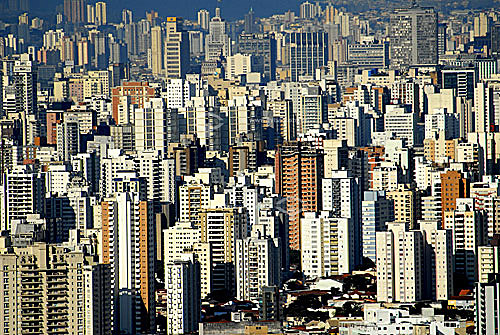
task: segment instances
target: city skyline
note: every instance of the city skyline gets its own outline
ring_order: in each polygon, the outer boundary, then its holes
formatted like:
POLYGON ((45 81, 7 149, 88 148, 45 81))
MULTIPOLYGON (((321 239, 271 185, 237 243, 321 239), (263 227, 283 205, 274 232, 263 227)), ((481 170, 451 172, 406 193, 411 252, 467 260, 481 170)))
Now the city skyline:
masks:
POLYGON ((500 334, 500 27, 500 11, 497 7, 476 9, 464 4, 374 0, 346 4, 346 0, 289 2, 233 1, 198 2, 178 3, 65 0, 46 3, 49 13, 29 9, 29 0, 10 0, 0 3, 0 305, 0 335, 34 334, 103 335, 288 335, 395 335, 500 334))

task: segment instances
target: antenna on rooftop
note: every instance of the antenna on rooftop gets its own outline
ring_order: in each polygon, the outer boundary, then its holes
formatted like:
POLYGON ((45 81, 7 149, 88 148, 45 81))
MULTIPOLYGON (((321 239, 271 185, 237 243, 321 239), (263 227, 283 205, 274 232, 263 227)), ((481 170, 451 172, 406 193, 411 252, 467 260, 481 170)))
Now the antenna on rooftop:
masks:
POLYGON ((217 0, 217 3, 215 11, 215 15, 216 17, 220 17, 221 11, 220 7, 221 7, 222 0, 217 0))

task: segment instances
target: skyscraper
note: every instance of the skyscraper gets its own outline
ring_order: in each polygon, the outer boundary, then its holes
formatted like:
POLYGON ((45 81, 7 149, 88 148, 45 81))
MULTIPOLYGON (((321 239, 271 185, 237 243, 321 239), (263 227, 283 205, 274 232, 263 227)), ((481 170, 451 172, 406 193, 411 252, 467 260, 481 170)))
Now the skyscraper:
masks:
POLYGON ((390 29, 389 33, 390 41, 390 48, 391 66, 396 68, 419 64, 437 64, 438 58, 438 44, 437 13, 433 8, 425 7, 414 7, 407 9, 399 9, 392 13, 390 19, 390 29))
POLYGON ((365 191, 364 194, 362 204, 362 229, 363 251, 363 256, 370 258, 374 263, 376 260, 376 232, 386 231, 387 227, 387 222, 391 222, 394 218, 394 210, 393 201, 386 197, 385 191, 365 191))
POLYGON ((133 121, 133 115, 127 115, 120 117, 121 112, 124 110, 119 107, 128 108, 128 105, 137 105, 138 108, 144 108, 146 102, 155 97, 155 89, 146 82, 124 82, 122 86, 117 86, 112 89, 112 114, 113 118, 117 124, 128 123, 133 121), (125 106, 121 105, 125 104, 125 106))
POLYGON ((174 17, 168 17, 167 19, 166 30, 164 56, 164 63, 165 73, 167 78, 183 78, 189 69, 190 63, 190 58, 189 33, 183 30, 183 22, 182 18, 174 17))
POLYGON ((131 10, 127 9, 123 9, 122 12, 122 23, 126 24, 130 24, 133 23, 133 13, 131 10))
POLYGON ((321 10, 321 7, 317 4, 312 3, 308 1, 304 2, 300 6, 299 10, 300 18, 305 19, 311 19, 315 17, 319 14, 319 10, 321 10))
POLYGON ((251 55, 254 59, 252 66, 252 71, 262 73, 264 82, 275 80, 276 76, 276 56, 277 50, 275 37, 270 34, 245 34, 240 34, 239 41, 239 53, 247 55, 251 55))
POLYGON ((27 131, 28 125, 28 116, 37 114, 37 73, 35 65, 28 54, 22 54, 20 60, 15 60, 13 74, 11 83, 14 90, 16 106, 15 111, 20 114, 16 117, 22 121, 22 135, 23 145, 33 144, 29 142, 27 131))
POLYGON ((476 82, 476 69, 459 68, 461 69, 457 69, 441 70, 441 84, 443 89, 455 89, 457 97, 463 97, 467 99, 474 99, 474 90, 476 82))
POLYGON ((147 102, 144 108, 135 109, 135 140, 136 150, 141 151, 152 149, 161 151, 166 153, 168 148, 168 143, 173 142, 178 142, 179 138, 179 130, 177 109, 167 109, 165 101, 160 98, 154 98, 147 102))
POLYGON ((314 212, 319 211, 321 204, 321 180, 324 176, 324 155, 322 151, 314 147, 311 143, 305 142, 288 142, 278 147, 275 160, 276 186, 277 192, 284 198, 286 198, 286 206, 289 217, 289 234, 290 248, 297 250, 300 249, 301 242, 300 231, 300 218, 303 212, 314 212))
POLYGON ((313 76, 316 69, 327 65, 328 57, 328 34, 324 32, 310 32, 308 33, 290 33, 288 36, 289 49, 290 65, 291 80, 295 81, 299 80, 300 76, 313 76))
POLYGON ((231 40, 227 34, 226 29, 226 22, 221 18, 220 13, 220 8, 216 8, 216 15, 210 20, 209 27, 209 34, 205 41, 205 60, 219 60, 221 56, 226 57, 231 56, 232 52, 231 45, 231 40))
POLYGON ((477 335, 486 335, 499 333, 500 327, 500 309, 498 302, 500 299, 500 282, 497 278, 488 283, 476 283, 476 306, 475 310, 476 328, 477 335))
POLYGON ((200 28, 200 29, 207 30, 209 29, 210 14, 208 10, 204 9, 200 9, 202 10, 198 11, 198 24, 200 28))
POLYGON ((444 219, 446 211, 454 211, 456 208, 456 202, 458 198, 464 198, 468 196, 468 180, 462 176, 461 172, 457 171, 449 171, 440 175, 441 187, 441 218, 444 225, 444 219))
POLYGON ((97 2, 95 6, 95 20, 96 25, 106 25, 107 23, 107 7, 105 2, 97 2))
POLYGON ((219 208, 217 209, 203 209, 199 212, 201 232, 201 242, 206 243, 210 243, 212 255, 212 290, 226 290, 236 295, 236 279, 235 275, 236 263, 236 240, 247 238, 247 213, 245 208, 219 208))
POLYGON ((422 296, 423 272, 422 266, 423 260, 423 236, 421 231, 408 231, 404 223, 389 223, 389 232, 376 232, 376 249, 377 287, 377 301, 384 302, 415 302, 421 300, 422 296))
POLYGON ((490 39, 491 37, 491 51, 493 55, 499 55, 500 53, 500 23, 496 23, 491 26, 490 39))
POLYGON ((244 32, 249 34, 253 33, 255 28, 255 24, 254 13, 252 8, 250 8, 250 10, 246 15, 245 13, 244 22, 244 32))
POLYGON ((447 29, 448 27, 446 23, 439 23, 438 26, 438 55, 440 56, 445 54, 447 50, 447 29))
POLYGON ((180 260, 175 260, 171 263, 165 264, 165 289, 167 296, 166 302, 167 318, 167 330, 166 334, 172 335, 177 334, 184 334, 198 331, 198 324, 200 321, 200 310, 201 306, 200 293, 200 265, 192 255, 180 260))
MULTIPOLYGON (((141 196, 136 192, 117 193, 112 198, 105 198, 101 204, 102 210, 102 225, 103 229, 102 246, 103 263, 111 265, 111 274, 113 278, 113 291, 116 302, 120 331, 127 333, 146 333, 155 329, 154 288, 154 227, 152 202, 141 200, 141 196)), ((138 183, 138 179, 124 182, 138 183)))
POLYGON ((163 68, 163 32, 160 26, 155 27, 151 28, 151 62, 150 66, 152 70, 153 75, 161 75, 163 68))
POLYGON ((66 19, 66 22, 73 23, 81 23, 85 22, 85 0, 64 0, 64 15, 66 19))

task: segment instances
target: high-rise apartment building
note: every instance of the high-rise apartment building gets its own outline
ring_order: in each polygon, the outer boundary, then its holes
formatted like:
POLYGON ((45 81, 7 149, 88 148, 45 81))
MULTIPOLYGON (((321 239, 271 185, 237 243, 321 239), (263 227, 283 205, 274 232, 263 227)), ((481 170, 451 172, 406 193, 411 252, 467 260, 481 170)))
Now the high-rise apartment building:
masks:
POLYGON ((478 247, 478 254, 477 258, 478 262, 478 282, 485 283, 489 282, 494 275, 500 273, 500 248, 498 244, 499 242, 498 237, 492 241, 491 245, 478 247))
POLYGON ((190 222, 179 221, 172 227, 163 230, 163 239, 164 251, 163 260, 165 264, 174 263, 174 261, 185 258, 190 254, 194 254, 200 265, 200 274, 201 282, 200 286, 201 297, 205 298, 211 291, 212 275, 212 251, 209 243, 201 243, 201 228, 196 226, 190 222))
POLYGON ((101 25, 107 25, 107 6, 106 2, 97 2, 95 5, 95 21, 96 25, 100 26, 101 25))
POLYGON ((424 299, 431 299, 435 301, 443 301, 447 300, 454 294, 453 254, 453 250, 452 231, 440 228, 439 221, 429 221, 421 220, 419 223, 419 230, 423 233, 424 243, 423 257, 424 255, 423 269, 424 277, 422 286, 424 299))
POLYGON ((301 220, 301 264, 303 273, 308 277, 315 278, 328 277, 334 275, 340 275, 350 273, 356 266, 356 260, 360 254, 360 250, 355 249, 359 244, 359 239, 356 241, 354 224, 352 219, 343 217, 332 217, 331 212, 321 211, 319 215, 313 212, 306 212, 301 220))
POLYGON ((332 170, 330 173, 330 178, 324 178, 322 181, 322 211, 330 211, 332 217, 337 218, 345 218, 349 219, 349 229, 348 233, 349 239, 346 239, 346 243, 352 243, 349 248, 354 258, 349 259, 350 266, 354 267, 361 263, 362 251, 361 214, 361 208, 360 204, 362 195, 360 182, 359 178, 355 177, 349 172, 345 170, 332 170))
POLYGON ((236 295, 236 279, 235 275, 236 263, 235 247, 237 239, 243 239, 247 237, 247 214, 245 208, 219 208, 217 209, 202 209, 200 212, 201 242, 210 244, 212 255, 212 282, 211 284, 212 290, 226 290, 236 295))
POLYGON ((448 211, 444 212, 443 223, 443 228, 452 231, 453 241, 454 271, 466 278, 469 283, 477 282, 478 270, 478 264, 477 260, 478 252, 478 247, 484 244, 486 237, 486 230, 484 226, 484 219, 483 214, 475 209, 474 204, 474 200, 470 198, 456 200, 456 208, 448 211))
POLYGON ((476 304, 475 307, 475 319, 476 335, 482 335, 497 334, 500 330, 500 308, 498 302, 500 299, 500 281, 497 279, 487 283, 476 282, 475 287, 476 304))
POLYGON ((112 114, 113 118, 117 124, 133 123, 134 119, 134 115, 129 115, 133 113, 127 108, 125 109, 120 107, 126 107, 129 105, 137 105, 138 108, 144 108, 146 102, 155 97, 155 89, 146 82, 125 82, 120 86, 114 87, 111 92, 112 106, 112 114), (126 116, 119 117, 121 111, 126 112, 126 116), (127 106, 121 106, 125 104, 127 106))
POLYGON ((160 98, 153 98, 146 102, 144 108, 135 109, 135 121, 134 125, 135 137, 135 145, 137 151, 151 150, 161 151, 165 153, 168 151, 168 144, 172 142, 179 142, 179 125, 177 109, 166 108, 166 102, 160 98))
POLYGON ((84 253, 61 246, 37 242, 31 245, 11 247, 7 237, 2 237, 1 246, 0 265, 3 283, 0 288, 3 304, 0 315, 3 321, 0 331, 2 335, 32 332, 42 334, 63 333, 76 335, 85 331, 94 334, 111 334, 114 321, 112 313, 113 309, 113 302, 111 294, 111 278, 108 272, 99 265, 89 264, 84 253))
POLYGON ((281 281, 281 245, 278 238, 272 238, 268 237, 265 231, 259 231, 255 225, 250 236, 243 239, 239 239, 235 241, 235 261, 236 267, 235 271, 236 277, 236 295, 239 300, 248 301, 258 301, 262 293, 262 287, 271 286, 279 286, 281 281))
POLYGON ((164 50, 164 32, 160 26, 156 26, 151 28, 151 62, 150 66, 152 70, 152 75, 158 76, 162 74, 164 58, 164 50))
POLYGON ((75 116, 64 117, 62 122, 57 123, 56 128, 57 136, 57 140, 56 144, 57 148, 57 153, 60 160, 65 161, 69 161, 71 157, 77 154, 80 150, 80 124, 79 119, 75 116))
POLYGON ((67 22, 76 24, 85 22, 85 0, 64 0, 64 15, 67 22))
POLYGON ((417 192, 405 185, 398 185, 398 188, 387 192, 387 198, 392 199, 394 203, 394 213, 396 222, 405 222, 410 229, 414 229, 416 226, 416 222, 417 218, 420 213, 419 208, 420 200, 417 196, 417 192))
MULTIPOLYGON (((116 193, 112 198, 105 198, 101 204, 102 218, 102 259, 104 264, 110 264, 111 268, 112 284, 113 293, 117 308, 116 314, 118 319, 120 331, 127 333, 137 333, 150 332, 155 329, 154 266, 155 253, 153 209, 152 202, 141 199, 142 195, 136 192, 127 192, 125 193, 116 193)), ((138 182, 132 179, 132 183, 138 182)))
POLYGON ((200 297, 200 265, 192 256, 191 259, 185 256, 184 260, 177 260, 165 264, 165 271, 166 311, 167 325, 166 334, 171 335, 181 335, 198 331, 198 325, 200 321, 201 298, 200 297))
POLYGON ((319 210, 321 206, 321 180, 324 176, 324 170, 323 152, 307 142, 288 142, 278 148, 275 160, 276 188, 277 192, 284 198, 286 198, 287 210, 289 214, 289 235, 290 247, 297 250, 300 249, 301 242, 300 233, 300 218, 303 212, 315 212, 319 210))
POLYGON ((26 219, 27 215, 32 214, 41 213, 44 205, 43 203, 45 187, 44 179, 40 174, 35 172, 27 165, 17 166, 11 171, 3 175, 1 198, 1 230, 10 230, 13 219, 14 220, 26 219))
POLYGON ((282 144, 287 141, 292 141, 296 139, 296 133, 297 127, 296 116, 293 110, 293 104, 291 100, 282 98, 270 101, 269 100, 267 106, 269 111, 272 111, 273 119, 273 127, 277 133, 274 145, 282 144))
POLYGON ((450 170, 450 171, 440 174, 441 188, 441 214, 442 222, 444 223, 445 212, 452 211, 456 210, 457 198, 464 198, 468 197, 469 189, 468 180, 463 176, 461 172, 455 171, 450 170))
POLYGON ((485 37, 490 32, 491 18, 492 17, 489 17, 487 13, 483 12, 478 14, 478 15, 474 17, 473 25, 473 29, 474 37, 485 37))
POLYGON ((161 205, 168 203, 174 204, 176 197, 175 173, 174 160, 165 158, 161 151, 145 151, 141 152, 138 152, 134 160, 136 170, 139 177, 145 179, 147 198, 154 203, 155 211, 159 211, 161 205))
POLYGON ((210 207, 210 200, 213 193, 212 189, 209 185, 205 185, 200 183, 189 183, 179 187, 179 196, 180 218, 181 221, 187 221, 192 222, 195 226, 199 227, 200 221, 199 214, 201 209, 210 207))
POLYGON ((408 9, 399 9, 390 15, 390 25, 389 29, 390 47, 391 66, 395 68, 404 67, 420 64, 437 64, 438 60, 437 21, 437 12, 432 8, 416 6, 408 9))
POLYGON ((301 76, 314 76, 316 69, 327 65, 328 59, 328 34, 324 32, 313 32, 307 33, 290 33, 287 38, 288 39, 290 72, 291 80, 294 81, 298 81, 301 76))
POLYGON ((86 22, 88 23, 95 24, 96 19, 95 10, 96 9, 94 5, 92 4, 87 4, 86 7, 86 22))
POLYGON ((200 9, 202 10, 198 11, 197 18, 200 29, 207 30, 209 29, 210 15, 209 11, 205 9, 200 9))
POLYGON ((363 257, 369 257, 374 263, 376 260, 376 232, 386 231, 387 227, 387 222, 390 222, 394 220, 394 208, 393 201, 387 198, 385 191, 365 191, 363 197, 361 213, 362 229, 363 257))
POLYGON ((475 200, 475 209, 485 212, 486 225, 488 230, 488 239, 493 242, 495 240, 495 235, 500 234, 500 183, 496 177, 490 176, 483 176, 483 181, 471 183, 469 191, 470 192, 469 196, 475 200))
POLYGON ((403 223, 394 222, 389 224, 389 230, 385 232, 376 232, 376 239, 377 296, 377 301, 384 302, 415 302, 422 299, 423 271, 423 237, 421 231, 408 231, 403 223))
POLYGON ((326 96, 321 91, 320 87, 307 87, 302 89, 300 113, 298 113, 298 122, 297 126, 298 132, 304 134, 326 122, 327 120, 326 96))

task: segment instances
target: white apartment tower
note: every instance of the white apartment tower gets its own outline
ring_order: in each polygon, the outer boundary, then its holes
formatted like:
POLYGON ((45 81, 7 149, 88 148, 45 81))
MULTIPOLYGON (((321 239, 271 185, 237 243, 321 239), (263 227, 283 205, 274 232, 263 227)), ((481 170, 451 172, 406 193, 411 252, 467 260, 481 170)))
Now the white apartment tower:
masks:
POLYGON ((165 264, 165 288, 167 296, 167 303, 166 307, 167 317, 167 335, 181 335, 198 331, 198 325, 200 321, 201 300, 200 295, 200 266, 193 256, 190 260, 185 258, 185 260, 178 260, 165 264))
POLYGON ((236 240, 247 238, 247 214, 245 208, 219 208, 217 209, 202 209, 199 213, 200 217, 201 235, 201 241, 205 243, 209 243, 212 249, 212 290, 225 289, 236 294, 235 286, 236 282, 235 277, 236 258, 235 251, 236 240))
POLYGON ((377 257, 376 261, 377 275, 377 300, 381 302, 414 302, 422 300, 423 260, 423 237, 421 231, 407 231, 404 223, 398 223, 394 222, 389 224, 389 230, 384 232, 377 232, 376 237, 377 257))
POLYGON ((424 236, 424 278, 423 285, 424 297, 437 301, 441 301, 448 300, 453 294, 453 261, 452 234, 451 230, 439 229, 440 221, 420 221, 419 226, 424 236))
POLYGON ((98 266, 86 265, 86 258, 84 253, 61 246, 36 242, 31 245, 23 247, 6 247, 10 244, 4 236, 0 242, 2 250, 0 257, 0 272, 3 278, 0 290, 3 307, 0 311, 0 316, 3 322, 0 331, 2 335, 18 334, 30 332, 41 334, 64 333, 74 335, 83 334, 85 330, 93 330, 87 334, 111 334, 113 324, 110 279, 106 272, 99 273, 102 269, 98 266))
POLYGON ((211 292, 212 262, 211 247, 209 243, 201 243, 201 230, 199 227, 195 227, 192 222, 183 222, 181 221, 176 223, 173 227, 163 230, 164 259, 163 259, 165 264, 173 263, 174 261, 185 258, 187 255, 194 254, 198 263, 200 264, 200 287, 201 297, 204 298, 211 292))
POLYGON ((28 165, 15 166, 12 171, 3 175, 3 182, 1 186, 1 230, 10 230, 12 220, 25 219, 28 214, 33 214, 41 212, 43 208, 44 179, 37 173, 32 172, 28 165))
POLYGON ((116 193, 112 198, 105 198, 101 204, 102 218, 102 260, 104 264, 111 264, 112 285, 117 308, 117 315, 120 331, 128 333, 148 332, 155 328, 154 265, 155 249, 153 211, 152 202, 141 200, 138 193, 132 192, 116 193))
POLYGON ((306 212, 301 220, 300 226, 301 232, 301 254, 302 270, 305 275, 312 278, 317 278, 334 275, 340 275, 350 273, 354 268, 356 253, 360 251, 355 249, 354 227, 353 229, 352 219, 340 217, 332 217, 331 212, 323 211, 318 215, 313 212, 306 212))
POLYGON ((208 30, 210 21, 210 15, 209 11, 205 9, 201 9, 198 13, 197 18, 198 16, 198 24, 200 28, 200 29, 207 30, 208 30))
POLYGON ((134 126, 135 138, 135 147, 137 151, 151 150, 158 150, 167 153, 168 143, 173 142, 178 142, 179 138, 179 133, 178 114, 176 109, 167 109, 164 99, 159 98, 153 98, 144 104, 144 108, 135 109, 135 122, 134 126))
POLYGON ((281 282, 281 245, 278 238, 273 239, 265 235, 265 228, 260 231, 255 226, 250 236, 244 239, 238 239, 235 244, 236 252, 235 260, 236 264, 236 280, 237 296, 238 300, 258 301, 261 295, 261 289, 265 286, 279 286, 281 282))
POLYGON ((468 281, 473 282, 477 280, 477 248, 484 243, 487 232, 483 225, 483 217, 481 213, 475 210, 474 199, 469 198, 465 199, 456 199, 456 210, 444 212, 443 225, 444 228, 452 231, 453 243, 454 271, 465 275, 468 281))

